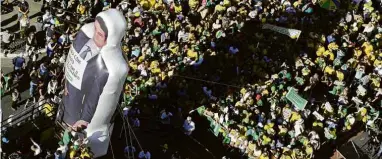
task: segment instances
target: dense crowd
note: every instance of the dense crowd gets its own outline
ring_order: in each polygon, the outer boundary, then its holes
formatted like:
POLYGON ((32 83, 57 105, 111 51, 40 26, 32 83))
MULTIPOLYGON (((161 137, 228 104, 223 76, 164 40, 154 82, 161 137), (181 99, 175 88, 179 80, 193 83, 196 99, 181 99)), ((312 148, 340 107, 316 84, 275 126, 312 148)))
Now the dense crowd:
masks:
MULTIPOLYGON (((59 102, 62 79, 62 68, 71 42, 82 25, 92 19, 98 11, 116 7, 125 15, 128 25, 121 49, 126 54, 130 68, 123 96, 124 106, 132 106, 129 113, 131 123, 139 128, 139 110, 148 106, 152 107, 155 113, 160 113, 160 120, 165 124, 179 110, 185 113, 202 105, 207 106, 204 115, 209 116, 222 126, 219 135, 230 150, 236 148, 242 156, 254 158, 312 158, 323 142, 336 141, 338 134, 349 132, 358 125, 373 131, 378 128, 378 123, 382 91, 380 83, 382 72, 382 33, 380 13, 382 1, 374 0, 355 0, 342 3, 331 10, 320 9, 320 4, 314 0, 188 0, 162 0, 110 1, 106 0, 96 1, 44 1, 42 8, 44 15, 39 19, 37 24, 30 24, 28 15, 29 5, 23 0, 18 4, 20 24, 20 38, 27 38, 26 50, 21 56, 14 59, 15 70, 12 74, 2 75, 1 94, 11 90, 14 110, 20 100, 17 88, 13 88, 13 80, 27 75, 30 82, 30 95, 34 101, 48 99, 55 102, 59 102), (301 37, 293 39, 275 32, 262 30, 261 25, 266 23, 290 28, 299 29, 303 32, 301 37), (303 110, 296 109, 285 97, 290 88, 294 90, 309 102, 303 110), (40 61, 38 49, 46 46, 46 56, 40 61), (37 38, 42 31, 43 38, 37 38), (174 106, 179 109, 170 109, 174 106)), ((183 126, 187 135, 191 135, 198 125, 187 118, 183 126)), ((9 44, 11 38, 9 32, 4 32, 1 40, 9 44)), ((79 148, 71 145, 71 152, 79 152, 79 148)), ((147 152, 135 156, 150 158, 147 152)), ((378 133, 370 133, 378 138, 378 133)))
POLYGON ((175 98, 180 99, 174 103, 181 107, 190 104, 194 108, 199 105, 207 105, 206 115, 210 116, 223 125, 221 132, 225 144, 239 149, 242 155, 263 158, 279 157, 284 158, 312 158, 315 151, 319 149, 323 142, 331 142, 337 139, 337 134, 350 131, 357 123, 370 130, 376 130, 380 106, 381 29, 379 7, 381 2, 373 1, 362 1, 344 2, 338 10, 326 11, 319 8, 319 4, 314 1, 225 1, 192 1, 184 2, 174 1, 160 2, 142 1, 131 10, 125 9, 131 24, 124 48, 129 58, 129 64, 132 70, 128 79, 125 95, 125 102, 129 104, 138 98, 152 101, 164 99, 163 105, 175 98), (245 36, 241 29, 249 22, 260 24, 268 23, 309 31, 297 42, 306 46, 292 45, 297 49, 289 46, 292 42, 283 37, 258 30, 252 43, 239 44, 227 37, 239 40, 245 36), (220 86, 213 84, 193 84, 188 80, 179 80, 170 78, 182 72, 188 76, 209 80, 213 83, 227 81, 226 68, 234 70, 240 80, 230 83, 245 87, 238 90, 229 88, 227 94, 222 94, 220 86), (289 89, 294 89, 309 101, 304 110, 298 110, 285 98, 289 89), (325 23, 331 23, 331 28, 325 31, 313 27, 321 23, 325 16, 329 17, 325 23), (283 59, 276 54, 298 55, 291 64, 287 58, 283 59), (208 69, 201 66, 207 56, 209 58, 216 56, 219 60, 208 59, 208 69), (316 101, 317 94, 325 94, 321 101, 316 101), (205 97, 195 98, 199 92, 204 92, 205 97), (316 86, 321 86, 320 93, 313 92, 316 86), (263 40, 270 43, 256 46, 253 42, 263 43, 263 40), (188 66, 192 68, 188 73, 183 72, 188 66), (247 56, 251 61, 242 60, 247 56), (278 47, 274 49, 272 44, 278 47))

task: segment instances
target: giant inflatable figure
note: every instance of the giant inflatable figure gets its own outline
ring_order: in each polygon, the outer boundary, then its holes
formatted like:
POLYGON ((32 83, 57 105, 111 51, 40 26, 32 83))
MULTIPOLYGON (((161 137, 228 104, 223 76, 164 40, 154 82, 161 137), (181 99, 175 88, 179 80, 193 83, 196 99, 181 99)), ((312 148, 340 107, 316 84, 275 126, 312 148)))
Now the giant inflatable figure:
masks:
POLYGON ((109 9, 98 14, 95 19, 95 22, 83 25, 77 34, 75 39, 67 56, 65 67, 65 91, 63 99, 63 103, 60 107, 57 118, 76 129, 77 127, 86 126, 86 131, 91 149, 95 157, 104 156, 107 152, 111 133, 113 129, 113 125, 110 121, 116 109, 128 70, 128 66, 121 50, 121 41, 125 32, 127 23, 123 15, 117 9, 109 9))

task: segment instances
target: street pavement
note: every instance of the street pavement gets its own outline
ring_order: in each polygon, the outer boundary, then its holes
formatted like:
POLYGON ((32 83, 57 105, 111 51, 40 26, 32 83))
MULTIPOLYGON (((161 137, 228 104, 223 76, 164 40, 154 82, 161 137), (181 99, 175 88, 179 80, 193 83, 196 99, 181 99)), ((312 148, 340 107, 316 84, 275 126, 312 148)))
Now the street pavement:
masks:
MULTIPOLYGON (((1 30, 5 29, 9 29, 12 33, 18 30, 17 19, 17 10, 18 10, 17 6, 13 6, 13 11, 5 14, 1 14, 1 30)), ((19 56, 23 50, 24 49, 20 49, 15 52, 7 55, 7 57, 4 57, 3 50, 0 51, 0 56, 1 62, 0 60, 1 70, 6 74, 7 74, 13 71, 13 67, 12 60, 14 57, 19 56)), ((3 115, 3 119, 7 119, 10 115, 19 113, 23 108, 24 105, 20 106, 19 107, 16 111, 13 111, 10 106, 11 104, 11 97, 9 93, 5 93, 7 94, 1 98, 1 104, 3 115)), ((42 6, 42 1, 38 2, 34 2, 33 0, 26 0, 29 4, 29 11, 30 9, 29 15, 31 18, 29 23, 34 24, 37 20, 37 16, 41 14, 40 12, 41 4, 42 6)), ((21 104, 23 104, 29 96, 28 87, 29 89, 29 82, 28 80, 24 80, 15 85, 18 85, 21 93, 21 104)), ((2 11, 3 9, 7 9, 2 6, 2 11)))
MULTIPOLYGON (((17 5, 15 6, 13 6, 13 8, 12 12, 1 14, 1 29, 9 29, 12 31, 17 31, 19 28, 17 24, 17 13, 18 9, 17 5)), ((38 2, 34 2, 33 0, 25 0, 28 2, 29 6, 29 10, 30 24, 33 24, 37 22, 37 17, 42 14, 40 12, 41 9, 42 1, 38 2)), ((3 6, 0 8, 3 10, 7 10, 11 11, 3 6)), ((15 1, 17 0, 14 0, 11 2, 15 1)), ((12 0, 8 0, 10 1, 12 0)))

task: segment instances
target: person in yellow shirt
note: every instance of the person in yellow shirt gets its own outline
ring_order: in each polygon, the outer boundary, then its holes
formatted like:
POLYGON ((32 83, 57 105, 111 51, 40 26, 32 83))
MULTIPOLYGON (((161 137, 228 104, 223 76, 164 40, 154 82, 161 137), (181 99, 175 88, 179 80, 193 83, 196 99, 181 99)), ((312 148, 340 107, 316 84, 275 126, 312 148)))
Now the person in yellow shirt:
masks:
POLYGON ((382 65, 382 56, 381 55, 377 55, 379 56, 374 60, 373 66, 375 67, 379 67, 377 66, 382 65))
POLYGON ((78 13, 83 16, 85 15, 86 11, 86 7, 83 3, 83 1, 80 1, 80 3, 77 7, 77 13, 78 13))
POLYGON ((189 5, 190 9, 195 10, 197 9, 199 5, 199 1, 197 0, 189 0, 189 5))
POLYGON ((301 115, 300 114, 296 112, 292 112, 291 119, 290 117, 290 122, 293 123, 295 121, 299 121, 297 120, 301 119, 301 115))
POLYGON ((339 81, 343 81, 344 79, 344 74, 340 71, 336 71, 336 75, 339 81))
POLYGON ((187 52, 187 57, 192 58, 196 58, 198 56, 197 52, 196 52, 192 49, 188 49, 187 52))
POLYGON ((132 59, 129 63, 130 68, 132 68, 132 70, 135 70, 133 71, 137 70, 138 67, 137 63, 133 60, 132 59))
POLYGON ((263 135, 261 139, 262 139, 261 142, 262 145, 267 145, 273 140, 265 135, 263 135))
POLYGON ((77 146, 71 146, 69 153, 69 155, 70 159, 75 158, 73 157, 77 156, 77 153, 79 153, 79 147, 77 146))
POLYGON ((275 133, 274 128, 273 130, 274 123, 270 122, 272 123, 269 123, 264 126, 264 130, 269 134, 271 134, 271 135, 275 133))
POLYGON ((230 7, 231 5, 231 4, 230 0, 223 0, 223 5, 226 7, 230 7))
MULTIPOLYGON (((141 63, 146 59, 146 55, 145 54, 141 55, 138 59, 138 62, 141 63)), ((146 60, 146 62, 147 62, 147 61, 146 60)))
POLYGON ((361 121, 365 123, 367 120, 367 109, 363 107, 364 108, 360 108, 357 113, 357 120, 361 121))
POLYGON ((170 50, 172 54, 180 55, 179 52, 179 47, 176 43, 175 45, 175 42, 171 42, 169 45, 169 50, 170 50))
POLYGON ((159 1, 155 2, 155 0, 154 1, 150 0, 152 1, 149 3, 154 4, 154 10, 157 11, 161 11, 166 8, 162 1, 159 1))
POLYGON ((364 42, 362 45, 363 50, 367 56, 368 55, 372 53, 371 52, 373 51, 373 46, 368 42, 364 42))
POLYGON ((294 9, 295 8, 299 8, 302 4, 302 0, 297 0, 299 1, 295 1, 293 4, 294 9))
POLYGON ((92 154, 89 150, 89 148, 83 148, 81 149, 81 153, 80 157, 83 159, 86 157, 90 159, 91 158, 94 156, 92 154))
POLYGON ((219 13, 225 11, 226 9, 226 7, 225 7, 223 2, 219 2, 221 3, 215 6, 215 12, 219 13))
POLYGON ((325 47, 321 45, 319 45, 317 50, 316 53, 316 54, 318 57, 322 56, 325 51, 325 47))
POLYGON ((339 46, 334 42, 333 42, 329 44, 328 47, 329 50, 332 51, 338 50, 339 46))
POLYGON ((175 3, 174 6, 174 11, 177 15, 178 14, 182 12, 182 7, 179 3, 175 3))
POLYGON ((330 75, 332 75, 333 74, 335 70, 329 65, 325 67, 324 72, 330 75))
POLYGON ((324 57, 329 58, 330 61, 333 61, 334 59, 334 55, 332 51, 326 50, 323 54, 324 57))
POLYGON ((267 153, 268 152, 265 152, 261 154, 259 158, 260 159, 270 159, 267 153))
POLYGON ((45 104, 44 104, 43 108, 46 116, 49 117, 53 116, 53 114, 54 106, 49 102, 45 104))
POLYGON ((354 57, 356 57, 358 59, 362 54, 362 52, 359 48, 355 48, 357 49, 354 49, 354 57))
POLYGON ((148 0, 140 0, 139 5, 140 3, 140 7, 141 5, 144 10, 149 10, 151 8, 150 3, 148 0))
POLYGON ((371 87, 374 88, 379 88, 380 86, 380 82, 381 80, 379 76, 375 75, 371 75, 371 82, 372 80, 371 87))
POLYGON ((292 159, 292 153, 288 148, 284 147, 283 149, 284 149, 280 159, 292 159))
POLYGON ((246 8, 243 6, 242 7, 238 9, 238 13, 243 17, 244 17, 249 14, 246 12, 248 12, 246 8))
POLYGON ((161 69, 157 67, 159 67, 159 63, 156 59, 155 61, 151 62, 150 67, 151 72, 154 74, 160 73, 161 71, 161 69))

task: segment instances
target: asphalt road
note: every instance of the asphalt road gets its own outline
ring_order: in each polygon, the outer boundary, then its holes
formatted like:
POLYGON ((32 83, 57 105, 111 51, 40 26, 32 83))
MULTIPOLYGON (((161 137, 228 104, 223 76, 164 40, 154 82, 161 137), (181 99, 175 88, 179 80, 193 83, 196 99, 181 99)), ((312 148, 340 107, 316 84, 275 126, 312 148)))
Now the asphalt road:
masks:
MULTIPOLYGON (((8 29, 12 32, 14 32, 18 30, 17 19, 17 6, 13 6, 13 9, 6 8, 5 6, 1 6, 1 10, 5 10, 9 12, 1 15, 1 29, 8 29)), ((6 95, 2 97, 1 98, 1 104, 3 115, 3 119, 7 119, 10 115, 15 114, 21 111, 23 107, 19 107, 16 111, 13 111, 10 106, 11 104, 11 97, 8 92, 6 95)), ((6 57, 4 57, 4 53, 0 53, 1 63, 1 68, 4 73, 7 74, 13 71, 13 69, 12 58, 13 58, 20 54, 23 50, 19 50, 15 52, 10 54, 6 57)), ((29 17, 30 15, 30 23, 32 24, 36 22, 37 21, 37 17, 39 14, 42 3, 42 1, 38 2, 34 2, 33 0, 25 0, 28 2, 30 10, 29 17)), ((29 98, 28 88, 29 86, 29 80, 24 80, 15 85, 19 87, 21 94, 22 104, 27 101, 25 99, 29 98)))
MULTIPOLYGON (((19 27, 17 24, 17 9, 18 11, 17 4, 15 3, 13 3, 17 6, 13 6, 13 10, 11 7, 7 7, 3 5, 1 6, 1 10, 3 10, 7 12, 3 14, 1 14, 1 29, 8 29, 11 31, 16 31, 20 28, 19 27)), ((29 10, 30 24, 34 24, 37 20, 37 17, 42 14, 40 12, 41 9, 42 1, 38 2, 34 2, 33 0, 25 0, 28 2, 29 6, 29 10)), ((8 0, 11 2, 15 1, 17 0, 8 0)))

